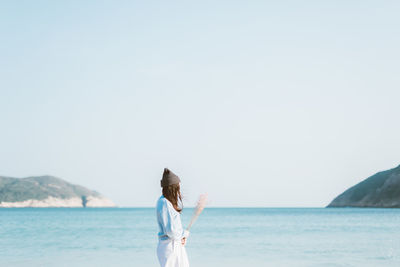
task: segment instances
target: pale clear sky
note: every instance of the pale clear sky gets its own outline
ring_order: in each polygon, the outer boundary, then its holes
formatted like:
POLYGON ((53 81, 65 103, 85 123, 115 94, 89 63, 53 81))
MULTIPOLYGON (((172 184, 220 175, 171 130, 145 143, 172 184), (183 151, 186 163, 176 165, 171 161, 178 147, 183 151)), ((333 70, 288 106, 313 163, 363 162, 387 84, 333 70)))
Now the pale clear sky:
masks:
POLYGON ((159 181, 164 167, 168 167, 181 177, 186 204, 192 205, 200 192, 208 192, 212 206, 324 206, 342 191, 378 171, 400 165, 400 101, 400 2, 396 1, 44 1, 9 1, 0 2, 0 175, 19 177, 50 174, 101 192, 121 206, 153 206, 160 193, 159 181))

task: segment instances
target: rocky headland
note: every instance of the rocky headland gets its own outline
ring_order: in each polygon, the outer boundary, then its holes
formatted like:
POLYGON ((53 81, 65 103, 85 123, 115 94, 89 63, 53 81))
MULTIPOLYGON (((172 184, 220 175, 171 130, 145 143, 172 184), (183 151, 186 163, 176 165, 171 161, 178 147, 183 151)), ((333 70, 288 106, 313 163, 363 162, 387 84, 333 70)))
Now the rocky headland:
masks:
POLYGON ((365 207, 388 208, 400 208, 400 164, 398 167, 391 169, 379 172, 371 176, 350 188, 335 198, 327 207, 365 207))
POLYGON ((16 178, 0 176, 0 207, 115 207, 116 205, 109 199, 95 191, 90 190, 82 186, 69 183, 59 178, 52 176, 44 176, 21 178, 16 178))

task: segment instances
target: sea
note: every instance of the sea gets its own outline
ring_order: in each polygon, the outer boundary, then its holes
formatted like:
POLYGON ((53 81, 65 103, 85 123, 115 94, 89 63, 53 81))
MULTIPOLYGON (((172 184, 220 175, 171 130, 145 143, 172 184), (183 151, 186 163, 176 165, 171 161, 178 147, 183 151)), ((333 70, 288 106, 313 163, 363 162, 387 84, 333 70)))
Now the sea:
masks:
MULTIPOLYGON (((217 267, 300 266, 400 266, 400 209, 340 208, 206 208, 192 227, 186 246, 191 267, 217 267)), ((74 267, 106 267, 113 266, 124 267, 133 266, 142 267, 159 266, 156 254, 158 228, 157 228, 155 208, 2 208, 0 212, 0 266, 9 267, 63 266, 74 267)), ((182 221, 185 226, 189 223, 193 209, 185 208, 182 213, 182 221)))

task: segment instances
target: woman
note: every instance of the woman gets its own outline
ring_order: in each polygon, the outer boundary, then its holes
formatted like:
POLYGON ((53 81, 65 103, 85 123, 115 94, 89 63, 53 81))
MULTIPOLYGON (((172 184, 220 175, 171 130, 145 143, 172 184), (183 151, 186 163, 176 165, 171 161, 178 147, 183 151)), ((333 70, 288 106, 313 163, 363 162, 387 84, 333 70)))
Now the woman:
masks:
POLYGON ((189 235, 188 231, 183 229, 181 222, 180 213, 182 210, 182 199, 180 191, 180 180, 178 176, 165 167, 161 182, 162 194, 157 203, 157 217, 159 228, 158 237, 159 241, 157 249, 157 253, 160 264, 161 267, 189 267, 189 264, 185 248, 184 246, 189 235))

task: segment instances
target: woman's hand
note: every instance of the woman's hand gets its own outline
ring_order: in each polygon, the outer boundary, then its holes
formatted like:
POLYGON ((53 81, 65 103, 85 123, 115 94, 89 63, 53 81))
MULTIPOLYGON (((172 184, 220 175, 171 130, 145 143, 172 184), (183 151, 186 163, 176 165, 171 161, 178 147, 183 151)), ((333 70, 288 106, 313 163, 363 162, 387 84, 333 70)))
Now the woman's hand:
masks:
POLYGON ((181 239, 181 242, 183 246, 185 245, 186 241, 186 237, 185 237, 181 239))

